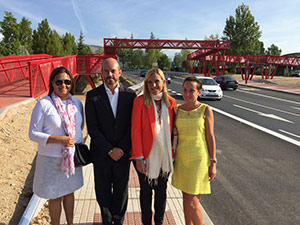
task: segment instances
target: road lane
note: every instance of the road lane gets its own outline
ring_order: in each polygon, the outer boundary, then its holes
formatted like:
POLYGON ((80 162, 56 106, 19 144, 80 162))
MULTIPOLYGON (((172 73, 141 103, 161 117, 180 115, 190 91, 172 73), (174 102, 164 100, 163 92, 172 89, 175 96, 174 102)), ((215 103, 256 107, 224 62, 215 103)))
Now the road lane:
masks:
POLYGON ((253 225, 284 224, 300 224, 300 193, 299 189, 300 185, 300 180, 299 176, 300 166, 299 162, 300 156, 299 147, 293 145, 253 128, 215 112, 215 131, 217 144, 218 172, 216 179, 212 184, 212 190, 213 194, 209 196, 202 196, 201 203, 212 220, 214 224, 229 225, 242 225, 249 224, 253 225))
MULTIPOLYGON (((230 92, 224 91, 224 96, 221 102, 202 100, 204 102, 213 106, 216 108, 254 123, 267 128, 273 131, 294 139, 300 142, 300 140, 296 135, 300 134, 300 113, 297 109, 300 103, 294 100, 294 95, 287 96, 286 94, 281 93, 273 98, 271 90, 269 95, 264 91, 264 95, 258 95, 252 93, 244 92, 230 92), (280 98, 280 94, 285 95, 280 98), (288 131, 283 133, 281 130, 288 131)), ((256 90, 258 89, 253 89, 253 91, 260 92, 256 90)))

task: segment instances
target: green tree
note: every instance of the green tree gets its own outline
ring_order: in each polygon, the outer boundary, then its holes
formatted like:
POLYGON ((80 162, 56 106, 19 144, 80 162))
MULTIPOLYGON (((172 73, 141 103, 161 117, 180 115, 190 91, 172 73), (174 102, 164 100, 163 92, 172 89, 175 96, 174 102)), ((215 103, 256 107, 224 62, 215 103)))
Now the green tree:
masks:
POLYGON ((162 70, 163 70, 167 68, 169 70, 171 65, 171 61, 167 55, 163 53, 160 53, 160 54, 157 61, 158 61, 158 67, 162 70))
POLYGON ((130 49, 126 48, 117 48, 117 55, 119 58, 120 63, 121 61, 122 67, 126 67, 129 61, 129 59, 130 49))
MULTIPOLYGON (((128 68, 134 68, 133 60, 134 54, 134 49, 130 48, 128 54, 128 68)), ((133 39, 134 38, 133 35, 132 33, 130 39, 133 39)))
POLYGON ((259 40, 256 44, 256 49, 258 49, 258 53, 256 54, 261 55, 265 55, 265 52, 264 43, 260 41, 259 40))
POLYGON ((5 56, 5 52, 6 54, 5 50, 5 46, 3 42, 1 40, 0 43, 0 56, 5 56))
MULTIPOLYGON (((128 68, 133 68, 136 66, 133 64, 134 50, 131 48, 117 48, 117 54, 121 63, 123 67, 128 68)), ((133 34, 131 34, 131 39, 133 39, 133 34)))
POLYGON ((218 34, 213 35, 215 34, 211 34, 209 37, 205 36, 204 40, 219 40, 220 38, 218 34))
POLYGON ((48 54, 48 43, 50 42, 51 36, 51 29, 49 26, 47 19, 43 19, 38 25, 38 26, 37 30, 34 30, 33 33, 33 47, 32 47, 34 55, 35 54, 48 54))
POLYGON ((243 55, 248 54, 255 55, 260 53, 261 49, 260 50, 261 45, 259 43, 259 38, 261 37, 261 33, 260 28, 254 17, 251 13, 248 6, 244 4, 238 6, 236 10, 235 18, 232 16, 226 19, 226 24, 224 30, 223 29, 224 38, 231 41, 231 49, 230 51, 232 55, 243 55))
POLYGON ((19 30, 19 26, 16 19, 12 14, 11 12, 4 11, 5 15, 3 21, 0 21, 0 32, 2 33, 3 37, 0 47, 0 54, 3 55, 7 56, 12 55, 19 55, 21 48, 21 44, 19 40, 20 35, 19 30))
POLYGON ((175 53, 174 60, 173 60, 176 70, 182 72, 186 72, 187 70, 187 55, 191 53, 191 51, 186 49, 183 49, 179 52, 175 53))
POLYGON ((103 47, 99 48, 96 52, 96 54, 101 54, 99 55, 104 54, 104 48, 103 47))
POLYGON ((81 55, 86 54, 85 51, 84 37, 82 31, 80 31, 80 35, 78 40, 77 43, 78 54, 81 55))
POLYGON ((144 63, 144 50, 140 49, 135 49, 133 52, 132 60, 131 64, 132 62, 132 66, 133 68, 137 68, 139 69, 144 68, 143 61, 144 63))
POLYGON ((82 31, 80 31, 80 36, 77 42, 78 55, 91 54, 92 54, 92 51, 89 46, 84 43, 84 36, 82 31))
POLYGON ((76 43, 75 38, 71 33, 66 32, 66 34, 62 36, 63 51, 63 55, 67 56, 72 55, 77 55, 78 51, 76 43))
MULTIPOLYGON (((145 68, 149 68, 148 69, 153 67, 157 67, 158 63, 157 61, 158 59, 159 54, 161 50, 162 49, 146 49, 145 52, 144 64, 145 68)), ((150 39, 155 39, 155 37, 153 33, 154 32, 151 32, 150 39)))
POLYGON ((281 54, 281 49, 279 49, 279 47, 273 44, 266 50, 266 55, 276 56, 280 56, 281 54))
POLYGON ((64 51, 61 37, 59 35, 54 29, 50 34, 50 38, 48 43, 47 46, 47 54, 49 54, 55 56, 62 56, 64 53, 64 51))
POLYGON ((33 52, 32 48, 33 40, 31 24, 31 21, 30 21, 24 17, 23 17, 20 23, 19 24, 20 32, 19 41, 20 39, 21 49, 22 47, 21 55, 30 54, 34 53, 33 52))

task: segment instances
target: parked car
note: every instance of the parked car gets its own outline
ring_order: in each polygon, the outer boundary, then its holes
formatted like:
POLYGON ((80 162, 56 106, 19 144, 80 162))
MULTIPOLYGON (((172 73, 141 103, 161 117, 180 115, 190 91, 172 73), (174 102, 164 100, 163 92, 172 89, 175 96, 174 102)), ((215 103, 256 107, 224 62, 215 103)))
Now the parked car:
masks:
POLYGON ((145 76, 147 72, 147 70, 141 70, 140 73, 140 77, 145 77, 145 76))
POLYGON ((294 77, 300 77, 300 70, 297 70, 293 71, 293 72, 291 76, 294 77))
POLYGON ((167 81, 167 84, 170 84, 171 82, 171 77, 165 73, 164 73, 166 81, 167 81))
POLYGON ((218 75, 220 76, 216 76, 215 79, 218 84, 220 84, 220 86, 224 91, 224 89, 233 88, 231 89, 236 90, 238 87, 238 81, 236 81, 234 77, 225 75, 218 75))
POLYGON ((196 78, 201 80, 202 84, 202 91, 200 97, 200 98, 207 99, 212 99, 221 100, 223 96, 223 92, 219 85, 213 78, 207 77, 196 76, 196 78))

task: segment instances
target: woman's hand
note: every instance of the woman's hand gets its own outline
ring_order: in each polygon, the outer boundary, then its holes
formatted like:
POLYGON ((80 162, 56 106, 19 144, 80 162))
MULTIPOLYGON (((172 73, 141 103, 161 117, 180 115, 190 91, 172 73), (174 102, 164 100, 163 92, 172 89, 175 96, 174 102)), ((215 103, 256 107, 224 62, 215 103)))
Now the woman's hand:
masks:
POLYGON ((143 174, 146 174, 147 170, 146 172, 146 167, 143 159, 138 159, 134 160, 136 161, 136 167, 139 172, 143 174))
POLYGON ((61 139, 61 144, 62 144, 66 147, 70 147, 74 146, 75 142, 75 141, 74 137, 64 136, 62 136, 61 139))
POLYGON ((209 181, 211 181, 215 178, 217 173, 216 164, 215 162, 211 162, 209 168, 209 181))
POLYGON ((52 135, 48 137, 47 143, 56 143, 64 145, 66 147, 70 147, 74 146, 75 142, 75 141, 74 137, 64 136, 56 136, 52 135))

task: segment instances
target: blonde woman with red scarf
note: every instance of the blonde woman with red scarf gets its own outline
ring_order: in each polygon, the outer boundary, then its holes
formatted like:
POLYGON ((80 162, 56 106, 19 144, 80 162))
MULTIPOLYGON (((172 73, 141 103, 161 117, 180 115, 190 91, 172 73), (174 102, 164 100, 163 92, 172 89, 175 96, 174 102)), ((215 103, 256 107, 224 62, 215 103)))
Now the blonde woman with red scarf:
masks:
POLYGON ((44 198, 49 199, 49 209, 51 220, 51 224, 55 225, 60 223, 60 217, 62 209, 62 203, 65 212, 68 225, 73 224, 74 198, 74 191, 83 186, 83 181, 82 170, 79 166, 75 168, 73 159, 75 150, 74 143, 81 143, 83 140, 82 129, 84 125, 83 114, 83 107, 81 101, 77 98, 72 96, 74 88, 74 81, 72 75, 69 70, 64 67, 58 67, 51 72, 49 84, 49 94, 38 101, 32 113, 29 131, 29 135, 30 139, 38 143, 38 152, 33 184, 33 192, 38 196, 44 198))
POLYGON ((166 206, 166 193, 168 177, 173 170, 173 156, 171 144, 171 138, 173 114, 173 109, 176 104, 175 99, 169 96, 167 92, 166 81, 165 77, 162 71, 156 67, 147 72, 144 83, 143 95, 135 98, 133 107, 131 136, 132 142, 132 157, 135 161, 135 167, 138 174, 140 186, 140 202, 142 214, 142 224, 147 225, 152 224, 152 192, 154 189, 154 219, 155 225, 162 225, 166 206))

